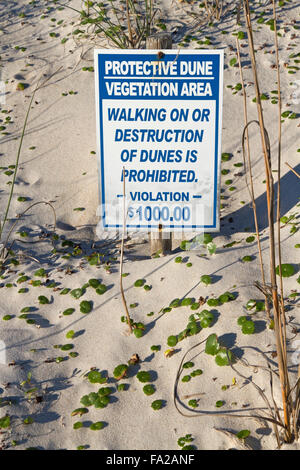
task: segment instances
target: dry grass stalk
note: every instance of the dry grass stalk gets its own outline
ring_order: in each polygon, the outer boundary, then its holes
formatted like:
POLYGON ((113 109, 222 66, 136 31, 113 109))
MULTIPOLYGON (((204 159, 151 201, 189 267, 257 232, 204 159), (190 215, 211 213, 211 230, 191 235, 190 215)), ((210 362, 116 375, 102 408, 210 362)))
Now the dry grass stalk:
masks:
MULTIPOLYGON (((274 183, 271 170, 271 155, 266 136, 262 106, 260 96, 260 91, 254 47, 253 35, 250 11, 249 0, 243 0, 249 47, 255 89, 258 118, 265 165, 266 181, 267 205, 269 232, 270 270, 270 275, 272 295, 274 319, 274 325, 279 372, 282 397, 285 431, 285 440, 290 442, 292 438, 291 429, 291 417, 292 409, 290 405, 289 394, 290 389, 288 373, 286 349, 285 323, 284 314, 283 295, 281 295, 281 300, 278 299, 278 291, 276 277, 276 261, 275 244, 274 221, 274 183)), ((279 265, 282 263, 279 258, 279 265)), ((278 44, 277 46, 277 55, 278 53, 278 44)), ((280 195, 278 200, 280 201, 280 195)))
MULTIPOLYGON (((281 195, 280 187, 281 171, 281 151, 282 129, 281 114, 282 110, 281 93, 280 71, 279 56, 279 52, 277 30, 277 18, 276 11, 275 0, 272 0, 273 8, 274 32, 274 39, 276 59, 277 80, 278 112, 278 147, 277 188, 277 215, 276 219, 277 225, 277 232, 278 254, 279 269, 280 285, 280 297, 281 319, 283 338, 283 342, 285 359, 287 362, 286 339, 286 320, 284 304, 283 279, 282 274, 282 266, 281 243, 280 223, 281 195)), ((289 380, 287 371, 286 373, 288 381, 289 380)))
POLYGON ((294 174, 299 178, 300 178, 300 174, 298 174, 286 161, 285 163, 294 174))
MULTIPOLYGON (((251 384, 259 394, 265 403, 268 412, 264 408, 260 410, 265 414, 261 415, 257 412, 249 414, 247 412, 240 414, 241 410, 233 411, 213 411, 200 409, 194 410, 189 409, 190 413, 186 413, 180 409, 179 405, 184 408, 186 408, 186 404, 182 402, 178 392, 178 386, 181 375, 184 370, 183 365, 188 359, 187 358, 190 352, 203 345, 207 341, 207 337, 205 339, 188 349, 182 358, 176 375, 173 394, 173 402, 178 413, 187 418, 197 418, 203 416, 210 416, 242 419, 252 419, 264 424, 267 422, 273 425, 278 439, 278 445, 280 445, 278 432, 277 428, 285 429, 285 425, 282 421, 277 408, 273 411, 271 404, 263 389, 254 382, 251 377, 247 377, 234 367, 232 361, 228 355, 228 360, 231 367, 237 375, 251 384)), ((277 375, 275 371, 267 367, 249 364, 246 360, 234 357, 234 360, 239 364, 245 367, 250 368, 252 372, 259 369, 268 371, 268 373, 277 375)), ((189 361, 193 359, 204 351, 203 348, 199 353, 195 355, 189 361)))
POLYGON ((223 0, 219 1, 220 0, 216 0, 212 2, 205 0, 204 2, 205 8, 208 14, 209 19, 214 18, 219 21, 222 15, 223 7, 223 0))
POLYGON ((132 327, 131 322, 123 287, 123 268, 124 248, 124 244, 126 229, 126 201, 125 180, 125 167, 123 167, 123 229, 121 245, 120 262, 120 287, 122 300, 124 307, 125 312, 130 333, 132 333, 132 327))
POLYGON ((126 0, 126 13, 128 29, 129 40, 132 46, 134 45, 132 30, 131 25, 130 13, 129 6, 129 0, 126 0))
MULTIPOLYGON (((248 124, 247 101, 245 88, 240 55, 239 41, 237 37, 236 39, 237 55, 241 81, 243 97, 243 104, 245 129, 243 139, 243 154, 245 169, 245 177, 251 200, 253 211, 255 226, 258 247, 260 264, 261 273, 263 286, 266 286, 265 277, 260 238, 257 215, 253 180, 252 169, 250 154, 249 134, 248 129, 248 124), (245 149, 244 147, 245 141, 246 139, 247 151, 247 156, 248 168, 250 180, 250 188, 247 179, 246 163, 245 154, 245 149)), ((265 298, 265 304, 268 317, 270 320, 270 309, 269 302, 267 294, 264 294, 265 298)))

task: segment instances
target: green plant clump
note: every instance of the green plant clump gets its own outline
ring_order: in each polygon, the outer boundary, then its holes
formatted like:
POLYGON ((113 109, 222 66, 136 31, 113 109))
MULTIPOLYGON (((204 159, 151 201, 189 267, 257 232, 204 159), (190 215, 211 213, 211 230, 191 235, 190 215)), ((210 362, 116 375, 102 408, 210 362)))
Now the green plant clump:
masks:
POLYGON ((90 383, 95 384, 99 383, 100 384, 106 383, 108 379, 102 376, 101 372, 94 370, 93 370, 88 373, 87 377, 90 383))
POLYGON ((80 303, 80 309, 81 313, 87 314, 91 312, 92 308, 92 302, 85 300, 80 303))
POLYGON ((206 286, 211 284, 212 282, 211 276, 207 275, 202 275, 200 279, 200 281, 204 283, 206 286))
MULTIPOLYGON (((282 277, 290 277, 295 274, 295 269, 293 265, 289 264, 283 264, 282 263, 281 268, 282 277)), ((280 273, 279 264, 276 268, 276 274, 279 275, 280 273)))
POLYGON ((155 393, 155 389, 154 385, 150 384, 148 384, 143 387, 143 392, 147 395, 149 396, 155 393))
POLYGON ((136 376, 139 381, 143 383, 148 382, 151 380, 151 376, 149 372, 147 371, 139 371, 136 376))
POLYGON ((121 380, 124 376, 125 378, 128 369, 128 365, 124 364, 120 364, 114 369, 113 373, 114 377, 116 380, 121 380))
POLYGON ((173 335, 171 336, 169 336, 167 340, 167 342, 168 346, 172 347, 176 346, 176 345, 178 341, 177 336, 173 335))
POLYGON ((103 429, 103 428, 105 424, 103 422, 99 421, 99 422, 92 423, 90 426, 90 429, 96 431, 103 429))
POLYGON ((153 410, 159 410, 161 409, 163 405, 163 401, 161 400, 156 400, 152 402, 151 406, 153 410))

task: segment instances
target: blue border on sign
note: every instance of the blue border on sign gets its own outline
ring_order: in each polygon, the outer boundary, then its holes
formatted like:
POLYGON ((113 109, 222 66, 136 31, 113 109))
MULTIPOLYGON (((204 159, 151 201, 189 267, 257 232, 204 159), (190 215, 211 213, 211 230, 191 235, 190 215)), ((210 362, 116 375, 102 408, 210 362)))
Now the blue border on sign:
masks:
MULTIPOLYGON (((220 112, 221 76, 221 67, 220 54, 207 51, 192 53, 195 51, 187 51, 181 55, 169 51, 165 51, 168 57, 174 60, 190 60, 194 58, 200 59, 202 54, 206 60, 212 60, 214 67, 217 73, 213 75, 215 80, 212 85, 213 96, 209 100, 215 100, 216 106, 215 137, 214 181, 213 210, 213 225, 186 225, 180 224, 176 225, 172 224, 168 225, 164 224, 164 228, 193 229, 217 229, 217 206, 218 184, 218 170, 219 138, 220 132, 219 128, 220 112)), ((106 98, 111 100, 134 99, 141 99, 137 96, 125 96, 116 98, 106 97, 104 82, 104 60, 113 58, 111 53, 98 53, 96 62, 98 82, 100 146, 101 184, 101 197, 102 207, 105 207, 105 185, 104 168, 105 166, 103 122, 102 115, 102 100, 106 98)), ((131 60, 157 60, 157 55, 149 52, 141 54, 131 53, 134 51, 124 51, 121 55, 118 50, 118 53, 113 54, 114 59, 124 60, 124 57, 130 57, 131 60)), ((145 225, 135 224, 126 224, 126 228, 143 228, 147 229, 154 228, 158 228, 158 224, 149 224, 145 225)), ((105 224, 105 215, 105 209, 102 213, 103 228, 122 228, 122 224, 105 224)), ((153 100, 153 99, 178 102, 178 99, 167 98, 162 96, 143 97, 143 100, 153 100)), ((168 75, 162 76, 148 77, 139 77, 139 80, 144 80, 155 79, 155 81, 164 81, 168 80, 168 75)), ((180 100, 195 101, 195 97, 180 97, 180 100)), ((136 77, 132 77, 125 75, 123 79, 136 81, 136 77)), ((195 81, 206 80, 201 77, 197 78, 192 77, 195 81)), ((197 101, 206 100, 206 97, 197 97, 197 101)), ((173 82, 178 80, 172 80, 173 82)))

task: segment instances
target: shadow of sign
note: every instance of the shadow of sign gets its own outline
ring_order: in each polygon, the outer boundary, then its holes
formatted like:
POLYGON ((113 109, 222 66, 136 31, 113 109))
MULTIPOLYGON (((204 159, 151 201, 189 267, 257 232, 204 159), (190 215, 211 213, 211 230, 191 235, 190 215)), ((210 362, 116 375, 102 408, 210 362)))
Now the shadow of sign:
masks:
MULTIPOLYGON (((290 211, 299 201, 299 190, 297 192, 297 187, 299 188, 299 181, 293 172, 290 171, 281 178, 280 182, 281 202, 280 201, 281 208, 280 212, 282 216, 290 211)), ((242 231, 247 227, 249 231, 255 231, 253 212, 251 202, 234 212, 227 215, 233 219, 235 229, 242 231)), ((256 204, 259 230, 262 230, 268 227, 267 202, 267 196, 265 192, 255 200, 256 204)), ((274 183, 274 197, 275 201, 274 208, 274 218, 276 218, 277 204, 276 202, 277 198, 278 183, 274 183)), ((300 173, 300 163, 294 168, 297 173, 300 173)))
POLYGON ((33 335, 31 332, 24 330, 10 329, 6 329, 1 332, 0 347, 0 366, 7 365, 11 362, 18 359, 20 352, 19 346, 21 346, 23 342, 33 339, 33 335))

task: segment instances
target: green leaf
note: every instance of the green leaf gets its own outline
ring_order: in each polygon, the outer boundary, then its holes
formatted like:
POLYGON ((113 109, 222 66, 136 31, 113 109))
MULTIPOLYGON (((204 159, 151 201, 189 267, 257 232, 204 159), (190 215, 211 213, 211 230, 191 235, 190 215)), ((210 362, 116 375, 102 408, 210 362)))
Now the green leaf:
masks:
POLYGON ((255 309, 257 312, 264 311, 265 311, 265 303, 262 301, 257 301, 256 304, 255 309))
POLYGON ((210 255, 215 254, 217 247, 214 243, 210 242, 212 243, 208 243, 207 245, 207 249, 210 255))
POLYGON ((246 309, 249 310, 253 309, 256 305, 256 301, 254 299, 250 299, 247 303, 246 305, 246 309))
POLYGON ((207 339, 206 341, 205 352, 210 355, 216 355, 220 348, 220 343, 219 345, 218 339, 216 334, 211 334, 207 339))
POLYGON ((243 322, 242 326, 242 330, 243 334, 253 334, 255 331, 255 325, 253 321, 251 320, 247 320, 243 322))
POLYGON ((41 277, 42 277, 46 276, 46 272, 44 268, 41 268, 37 270, 34 274, 34 276, 41 277))
POLYGON ((236 434, 239 439, 243 439, 247 438, 250 434, 250 430, 242 430, 240 431, 236 434))
MULTIPOLYGON (((282 264, 281 267, 282 277, 290 277, 295 274, 295 269, 293 265, 289 264, 282 264)), ((279 269, 279 264, 276 268, 276 273, 278 276, 280 272, 279 269)))
POLYGON ((66 344, 60 347, 62 348, 59 348, 63 351, 68 351, 74 348, 74 345, 72 344, 66 344))
POLYGON ((169 305, 170 307, 175 308, 180 306, 181 304, 181 302, 179 298, 175 298, 177 299, 172 300, 170 304, 169 305))
POLYGON ((191 380, 191 376, 190 375, 186 375, 184 376, 183 376, 181 380, 185 383, 185 382, 189 382, 191 380))
POLYGON ((70 291, 70 289, 68 288, 64 288, 60 293, 60 295, 65 295, 69 293, 70 291))
POLYGON ((92 404, 90 400, 89 395, 84 395, 82 398, 81 396, 80 403, 86 407, 91 406, 92 404))
POLYGON ((118 383, 117 389, 119 392, 123 392, 123 391, 127 390, 127 384, 123 383, 119 384, 118 383))
POLYGON ((62 314, 66 316, 73 314, 73 312, 76 310, 73 308, 69 308, 65 310, 64 310, 62 314))
POLYGON ((225 293, 221 295, 220 295, 218 299, 221 305, 222 304, 223 304, 229 301, 230 299, 229 295, 225 293))
POLYGON ((107 286, 103 284, 100 284, 98 288, 96 289, 96 293, 99 295, 103 295, 107 290, 107 286))
POLYGON ((94 384, 98 383, 102 384, 102 383, 106 382, 106 378, 103 378, 101 373, 98 371, 92 370, 94 371, 90 371, 87 377, 90 383, 94 384))
POLYGON ((197 236, 195 241, 198 243, 207 245, 212 242, 213 238, 211 234, 207 233, 204 233, 197 236))
POLYGON ((24 83, 20 82, 16 85, 18 86, 15 88, 19 91, 21 91, 25 90, 25 89, 28 85, 24 83))
POLYGON ((83 294, 83 289, 79 288, 75 289, 74 289, 70 292, 71 296, 75 298, 76 299, 80 298, 83 294))
POLYGON ((194 303, 192 298, 185 298, 181 300, 181 304, 179 305, 184 306, 189 306, 193 304, 194 303))
POLYGON ((128 366, 125 364, 121 364, 114 369, 113 374, 116 380, 120 380, 121 379, 125 376, 128 369, 128 366))
POLYGON ((42 304, 48 304, 50 303, 47 297, 43 296, 39 296, 38 299, 39 303, 42 304))
POLYGON ((214 317, 213 314, 209 314, 211 315, 204 318, 200 321, 200 324, 202 328, 206 328, 210 327, 210 326, 212 322, 214 317))
POLYGON ((238 39, 242 40, 246 38, 246 36, 245 32, 241 31, 239 31, 237 36, 238 38, 238 39))
POLYGON ((194 377, 199 376, 203 374, 203 371, 201 369, 198 369, 194 370, 193 373, 192 371, 190 375, 192 376, 190 377, 194 377))
POLYGON ((188 240, 185 240, 181 241, 180 245, 180 249, 184 251, 189 249, 190 243, 188 240))
POLYGON ((167 340, 167 342, 168 346, 172 347, 176 346, 176 345, 178 341, 177 336, 173 335, 171 336, 169 336, 167 340))
POLYGON ((214 307, 219 306, 220 302, 219 299, 213 298, 212 299, 208 299, 207 301, 207 305, 211 307, 214 307))
POLYGON ((156 400, 152 402, 151 406, 153 410, 159 410, 161 409, 163 405, 163 401, 161 400, 156 400))
POLYGON ((89 410, 86 408, 78 408, 74 410, 71 414, 72 417, 77 415, 82 416, 84 414, 88 413, 89 410))
POLYGON ((145 283, 146 281, 143 279, 139 279, 135 281, 134 286, 137 287, 142 287, 145 283))
POLYGON ((95 408, 104 408, 109 404, 110 400, 109 396, 101 396, 97 398, 94 404, 95 408))
POLYGON ((133 331, 134 334, 136 338, 141 338, 143 335, 143 330, 138 328, 134 328, 133 331))
POLYGON ((155 388, 152 384, 148 384, 143 387, 143 392, 148 396, 149 396, 155 393, 155 388))
POLYGON ((216 402, 215 406, 218 408, 222 407, 224 405, 224 401, 220 400, 216 402))
POLYGON ((2 319, 5 321, 8 321, 14 317, 11 315, 5 315, 5 317, 4 315, 2 319))
POLYGON ((242 258, 242 262, 250 262, 254 259, 253 258, 251 255, 247 255, 242 258))
POLYGON ((192 407, 193 408, 197 408, 198 406, 198 401, 196 399, 192 399, 188 401, 188 406, 192 407))
POLYGON ((151 381, 151 376, 149 372, 147 371, 139 371, 136 376, 139 381, 143 383, 145 383, 151 381))
POLYGON ((225 366, 229 365, 232 360, 232 355, 231 351, 226 348, 220 348, 216 355, 215 360, 216 364, 220 366, 225 366))
POLYGON ((189 362, 184 363, 182 367, 186 369, 189 368, 194 367, 194 363, 191 361, 187 361, 189 362))
POLYGON ((237 321, 238 325, 242 326, 247 320, 247 317, 246 316, 243 316, 239 317, 237 321))
POLYGON ((10 425, 10 416, 5 416, 2 418, 0 418, 0 429, 4 429, 9 427, 10 425))
POLYGON ((97 279, 90 279, 88 282, 91 287, 95 288, 95 289, 99 287, 100 283, 101 282, 97 279))
POLYGON ((31 416, 26 417, 23 421, 23 423, 27 425, 32 424, 33 424, 34 420, 31 416))
POLYGON ((90 429, 96 431, 100 430, 105 426, 104 422, 99 421, 99 422, 92 423, 90 426, 90 429))
POLYGON ((75 430, 79 429, 83 427, 83 423, 81 422, 75 422, 73 425, 73 429, 75 430))
POLYGON ((81 313, 87 314, 91 312, 92 308, 92 302, 85 300, 80 303, 80 309, 81 313))
POLYGON ((194 335, 199 333, 201 329, 199 325, 198 325, 196 321, 191 321, 187 326, 187 332, 188 336, 194 335))
POLYGON ((71 330, 66 333, 66 338, 68 339, 72 339, 75 335, 75 334, 74 330, 71 330))
POLYGON ((212 283, 212 281, 211 276, 207 275, 202 275, 200 279, 200 282, 202 282, 206 285, 208 285, 212 283))
POLYGON ((109 387, 101 387, 98 391, 98 395, 101 397, 107 396, 111 394, 114 390, 113 388, 109 387))
POLYGON ((30 277, 24 275, 22 276, 21 277, 17 279, 17 283, 21 283, 26 282, 29 278, 30 277))
POLYGON ((198 309, 200 306, 200 302, 194 302, 193 304, 192 302, 191 309, 192 310, 198 310, 198 309))
POLYGON ((177 442, 178 446, 182 447, 184 446, 186 441, 184 437, 180 437, 177 442))

